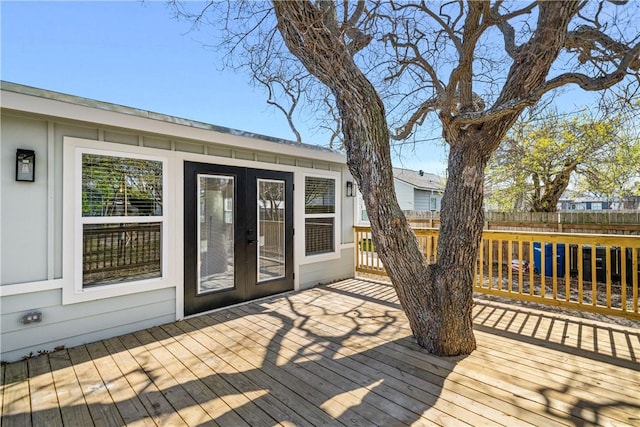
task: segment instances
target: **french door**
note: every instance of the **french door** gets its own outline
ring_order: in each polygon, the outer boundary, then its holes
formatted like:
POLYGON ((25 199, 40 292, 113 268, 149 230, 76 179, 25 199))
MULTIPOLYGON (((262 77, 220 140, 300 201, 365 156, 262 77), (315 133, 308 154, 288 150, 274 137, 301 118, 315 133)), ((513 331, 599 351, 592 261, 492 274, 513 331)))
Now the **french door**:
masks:
POLYGON ((236 303, 274 294, 293 289, 293 177, 292 173, 189 162, 185 162, 184 196, 184 307, 185 315, 190 315, 236 303))

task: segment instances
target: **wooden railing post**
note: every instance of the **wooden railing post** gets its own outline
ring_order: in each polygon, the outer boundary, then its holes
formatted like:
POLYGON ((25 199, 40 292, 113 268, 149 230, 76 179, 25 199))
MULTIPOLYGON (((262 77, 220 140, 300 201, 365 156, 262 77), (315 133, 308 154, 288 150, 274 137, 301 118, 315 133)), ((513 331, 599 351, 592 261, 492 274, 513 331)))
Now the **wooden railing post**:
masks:
MULTIPOLYGON (((571 308, 579 310, 640 320, 638 296, 640 292, 640 236, 629 236, 617 235, 485 230, 482 237, 474 283, 474 291, 487 294, 571 308), (510 270, 505 273, 505 266, 510 270)), ((385 269, 378 257, 373 246, 369 227, 355 227, 356 245, 356 272, 381 275, 386 275, 385 269)), ((422 250, 428 262, 436 262, 438 228, 413 228, 422 250)))

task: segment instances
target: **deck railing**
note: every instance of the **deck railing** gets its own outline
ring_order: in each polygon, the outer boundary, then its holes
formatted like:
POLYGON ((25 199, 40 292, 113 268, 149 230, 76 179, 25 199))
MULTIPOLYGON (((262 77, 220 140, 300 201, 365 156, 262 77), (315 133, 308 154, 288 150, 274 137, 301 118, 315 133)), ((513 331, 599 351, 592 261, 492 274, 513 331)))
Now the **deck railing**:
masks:
MULTIPOLYGON (((474 282, 474 291, 498 296, 559 306, 603 314, 620 316, 640 320, 639 304, 640 278, 640 236, 494 231, 484 231, 480 247, 474 282)), ((386 275, 385 269, 375 250, 369 227, 357 226, 355 230, 356 272, 380 275, 386 275)), ((438 229, 430 228, 413 228, 420 247, 428 262, 433 263, 437 258, 438 229)))

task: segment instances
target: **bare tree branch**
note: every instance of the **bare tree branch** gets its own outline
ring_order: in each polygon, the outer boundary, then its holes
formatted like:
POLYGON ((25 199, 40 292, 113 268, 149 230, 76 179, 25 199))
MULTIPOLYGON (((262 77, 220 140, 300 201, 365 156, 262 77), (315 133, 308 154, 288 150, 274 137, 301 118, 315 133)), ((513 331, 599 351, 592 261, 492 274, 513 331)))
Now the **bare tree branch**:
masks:
MULTIPOLYGON (((318 84, 328 92, 339 117, 348 167, 363 195, 377 251, 390 276, 418 343, 438 355, 466 354, 476 348, 472 330, 473 280, 483 225, 484 172, 490 157, 525 108, 536 104, 545 94, 572 83, 586 90, 602 90, 620 83, 638 76, 638 45, 628 37, 637 37, 637 5, 630 2, 619 16, 614 3, 579 0, 518 2, 449 0, 440 3, 425 0, 336 2, 327 0, 272 1, 274 21, 264 17, 264 7, 252 2, 228 2, 227 7, 248 10, 247 14, 229 15, 250 34, 238 31, 228 36, 228 47, 254 47, 247 57, 269 71, 252 70, 263 77, 308 74, 313 77, 305 91, 318 84), (396 201, 393 185, 389 123, 396 129, 394 137, 408 139, 424 129, 430 112, 436 112, 443 139, 449 144, 448 177, 442 203, 440 233, 436 263, 428 266, 396 201), (630 28, 608 24, 624 16, 630 28), (269 32, 277 24, 278 37, 269 32), (504 39, 504 43, 496 43, 495 34, 504 39)), ((548 182, 554 178, 549 165, 543 165, 536 180, 548 182)), ((316 97, 312 109, 328 99, 316 97)), ((557 180, 564 185, 566 173, 557 180)), ((286 89, 278 93, 286 98, 286 89)))
MULTIPOLYGON (((611 56, 604 58, 607 62, 611 62, 615 59, 621 58, 622 59, 626 57, 629 51, 629 47, 605 34, 595 28, 583 25, 575 30, 568 32, 565 45, 568 50, 575 50, 579 52, 578 60, 582 63, 594 60, 593 51, 597 49, 596 44, 600 44, 605 49, 611 52, 611 56)), ((640 71, 640 56, 637 52, 628 59, 626 68, 636 71, 640 71)))
POLYGON ((285 81, 275 78, 266 79, 258 74, 255 74, 255 79, 263 85, 268 90, 268 95, 267 104, 272 105, 283 113, 292 132, 294 133, 297 143, 302 143, 302 137, 295 124, 293 115, 298 105, 302 92, 300 79, 296 78, 285 81), (284 93, 289 98, 290 104, 286 109, 282 104, 276 101, 276 96, 275 98, 273 84, 279 85, 284 93))
POLYGON ((495 22, 497 26, 504 36, 505 49, 509 56, 514 59, 519 49, 515 42, 515 30, 512 25, 509 24, 509 20, 521 15, 529 13, 534 9, 538 2, 533 2, 526 7, 516 11, 502 15, 500 13, 500 6, 502 5, 502 1, 497 1, 491 9, 491 20, 495 22))

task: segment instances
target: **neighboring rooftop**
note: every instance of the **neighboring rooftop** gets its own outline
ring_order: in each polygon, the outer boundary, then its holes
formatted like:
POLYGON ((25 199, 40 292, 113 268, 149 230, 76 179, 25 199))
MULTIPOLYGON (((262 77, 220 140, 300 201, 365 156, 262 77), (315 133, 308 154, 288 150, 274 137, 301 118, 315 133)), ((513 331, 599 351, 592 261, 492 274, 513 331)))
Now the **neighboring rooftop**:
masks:
POLYGON ((325 152, 340 153, 336 150, 330 149, 322 146, 310 144, 301 144, 293 141, 249 132, 173 116, 96 100, 34 87, 0 80, 0 86, 3 91, 11 92, 64 102, 71 104, 94 108, 102 110, 109 111, 176 124, 233 135, 262 140, 275 143, 307 148, 325 152))
POLYGON ((441 191, 444 190, 445 183, 443 178, 437 175, 420 170, 418 171, 400 168, 393 168, 393 173, 395 178, 411 185, 418 189, 425 190, 437 190, 441 191))

